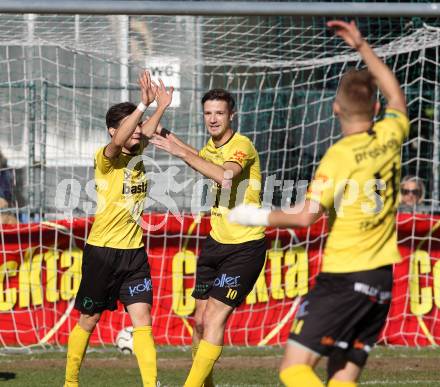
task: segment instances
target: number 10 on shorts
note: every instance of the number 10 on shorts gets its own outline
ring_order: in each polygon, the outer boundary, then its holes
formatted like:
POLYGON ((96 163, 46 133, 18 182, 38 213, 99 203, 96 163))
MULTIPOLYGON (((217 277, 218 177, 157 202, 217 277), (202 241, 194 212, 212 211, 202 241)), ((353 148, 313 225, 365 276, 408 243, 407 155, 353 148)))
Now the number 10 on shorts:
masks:
POLYGON ((226 293, 226 298, 233 300, 237 297, 237 290, 229 288, 227 294, 226 293))

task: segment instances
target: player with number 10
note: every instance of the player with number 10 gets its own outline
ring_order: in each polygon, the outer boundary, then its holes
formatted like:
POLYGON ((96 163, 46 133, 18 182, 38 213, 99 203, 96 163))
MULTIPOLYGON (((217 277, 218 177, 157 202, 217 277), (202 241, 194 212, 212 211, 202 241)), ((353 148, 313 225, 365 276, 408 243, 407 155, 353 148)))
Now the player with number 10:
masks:
POLYGON ((193 294, 196 299, 195 326, 193 337, 193 364, 185 385, 187 387, 213 386, 211 371, 222 350, 224 333, 227 320, 235 308, 239 306, 253 287, 264 265, 266 253, 266 244, 264 227, 234 225, 228 222, 227 216, 231 208, 240 203, 260 207, 261 178, 259 157, 251 141, 246 137, 233 131, 231 124, 234 113, 235 101, 230 93, 221 89, 212 89, 203 96, 202 101, 205 125, 211 137, 205 147, 199 152, 170 133, 166 138, 156 136, 151 142, 160 148, 180 158, 205 176, 213 180, 212 192, 213 196, 211 214, 211 231, 198 258, 195 288, 193 294))

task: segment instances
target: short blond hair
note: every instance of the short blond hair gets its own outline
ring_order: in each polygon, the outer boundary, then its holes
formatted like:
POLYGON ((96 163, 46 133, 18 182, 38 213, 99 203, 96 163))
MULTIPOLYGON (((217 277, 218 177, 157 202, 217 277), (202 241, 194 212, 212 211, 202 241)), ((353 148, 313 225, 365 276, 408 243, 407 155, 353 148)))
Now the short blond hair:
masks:
POLYGON ((342 116, 358 116, 364 118, 373 119, 375 112, 375 106, 377 99, 377 86, 373 76, 367 69, 361 70, 352 69, 346 72, 341 79, 338 89, 336 99, 341 109, 342 116))

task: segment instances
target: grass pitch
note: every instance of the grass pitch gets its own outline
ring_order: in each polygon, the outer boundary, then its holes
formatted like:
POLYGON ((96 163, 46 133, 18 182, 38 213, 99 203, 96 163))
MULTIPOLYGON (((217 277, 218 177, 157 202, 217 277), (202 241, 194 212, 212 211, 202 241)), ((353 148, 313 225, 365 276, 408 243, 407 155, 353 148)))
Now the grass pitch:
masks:
MULTIPOLYGON (((432 348, 419 349, 407 348, 379 348, 373 351, 359 385, 380 387, 393 386, 440 386, 440 351, 432 348)), ((226 347, 215 369, 214 377, 217 386, 281 386, 278 380, 278 368, 284 351, 280 347, 257 348, 232 348, 226 347)), ((28 387, 55 386, 62 386, 64 378, 65 352, 59 351, 35 352, 31 354, 15 354, 1 353, 0 358, 0 386, 24 386, 28 387)), ((142 386, 135 356, 125 355, 112 348, 88 351, 80 376, 81 386, 105 387, 114 386, 142 386)), ((158 356, 159 378, 162 387, 182 386, 191 365, 191 348, 158 347, 158 356)), ((324 378, 326 364, 322 363, 317 369, 319 375, 324 378)))

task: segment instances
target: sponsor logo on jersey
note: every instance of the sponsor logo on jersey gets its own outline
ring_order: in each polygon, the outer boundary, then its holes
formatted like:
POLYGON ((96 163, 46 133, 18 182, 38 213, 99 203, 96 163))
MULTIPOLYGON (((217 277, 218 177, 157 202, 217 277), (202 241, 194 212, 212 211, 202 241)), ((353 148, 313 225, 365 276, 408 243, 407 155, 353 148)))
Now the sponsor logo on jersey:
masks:
POLYGON ((248 155, 244 152, 239 150, 236 150, 231 158, 239 162, 243 162, 243 161, 247 156, 248 155))
POLYGON ((400 143, 396 140, 398 139, 390 139, 384 144, 373 148, 368 150, 365 150, 358 152, 357 151, 354 155, 356 162, 356 163, 360 163, 362 161, 372 158, 374 159, 380 156, 385 154, 390 150, 395 150, 399 149, 400 151, 400 143))
POLYGON ((143 193, 147 192, 147 182, 143 182, 143 183, 135 185, 131 185, 124 183, 123 184, 122 190, 122 194, 126 195, 130 194, 134 194, 143 193))

